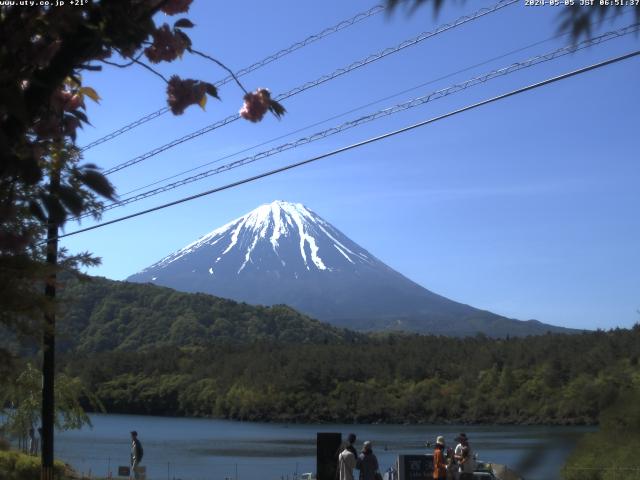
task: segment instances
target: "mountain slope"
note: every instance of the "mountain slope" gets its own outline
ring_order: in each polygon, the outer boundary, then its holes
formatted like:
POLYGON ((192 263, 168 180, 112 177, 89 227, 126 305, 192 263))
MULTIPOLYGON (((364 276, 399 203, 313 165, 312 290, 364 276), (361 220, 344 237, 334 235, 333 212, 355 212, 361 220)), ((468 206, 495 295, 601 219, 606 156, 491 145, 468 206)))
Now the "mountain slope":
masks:
POLYGON ((262 206, 215 230, 131 277, 128 281, 158 284, 188 292, 202 292, 255 304, 286 304, 312 317, 338 325, 364 330, 384 330, 388 329, 456 335, 468 335, 480 332, 493 336, 537 334, 564 329, 535 322, 520 322, 447 299, 420 286, 386 265, 316 214, 300 204, 276 201, 262 206))
POLYGON ((185 346, 206 345, 212 342, 240 344, 258 341, 274 341, 286 343, 338 343, 356 339, 358 334, 339 329, 309 318, 286 306, 258 307, 202 294, 190 294, 151 285, 141 285, 92 277, 86 281, 69 280, 65 282, 62 297, 64 305, 59 323, 58 347, 61 351, 96 352, 119 350, 135 350, 165 346, 185 346))

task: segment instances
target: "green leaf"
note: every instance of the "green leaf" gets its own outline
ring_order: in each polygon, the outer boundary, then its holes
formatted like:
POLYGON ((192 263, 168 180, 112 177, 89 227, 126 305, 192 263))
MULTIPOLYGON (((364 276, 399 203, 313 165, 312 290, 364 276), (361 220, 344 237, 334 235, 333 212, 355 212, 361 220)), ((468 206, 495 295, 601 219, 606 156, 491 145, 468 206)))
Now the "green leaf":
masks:
POLYGON ((29 201, 29 210, 32 215, 36 217, 39 221, 44 222, 46 221, 46 216, 40 204, 34 200, 29 201))
POLYGON ((184 28, 192 28, 195 26, 190 20, 186 18, 181 18, 183 19, 180 19, 174 23, 174 29, 175 27, 184 28))
POLYGON ((99 103, 100 99, 101 99, 97 92, 92 88, 90 87, 83 87, 79 89, 79 93, 83 95, 85 95, 92 99, 94 102, 99 103))
POLYGON ((91 125, 91 124, 88 119, 88 118, 85 113, 79 110, 75 110, 70 113, 73 115, 80 120, 80 121, 88 124, 91 125))
POLYGON ((85 205, 85 203, 79 191, 69 186, 65 185, 60 185, 58 193, 59 199, 69 212, 75 216, 77 216, 83 213, 85 205))
POLYGON ((187 50, 192 47, 192 43, 190 38, 187 34, 180 30, 176 30, 176 35, 177 35, 185 42, 186 48, 187 50))
POLYGON ((93 169, 86 169, 78 176, 81 182, 96 193, 106 198, 113 200, 114 198, 115 190, 113 186, 103 174, 93 169))
POLYGON ((198 104, 204 111, 207 101, 207 95, 203 95, 198 103, 198 104))
POLYGON ((48 216, 48 220, 53 223, 60 225, 65 222, 66 216, 66 211, 61 202, 58 198, 47 194, 42 196, 42 200, 47 211, 48 216))
POLYGON ((269 109, 279 120, 286 113, 286 109, 278 102, 274 100, 270 100, 269 109))
POLYGON ((218 99, 220 98, 218 95, 218 91, 216 87, 213 84, 209 83, 205 83, 206 89, 206 93, 211 96, 218 99))

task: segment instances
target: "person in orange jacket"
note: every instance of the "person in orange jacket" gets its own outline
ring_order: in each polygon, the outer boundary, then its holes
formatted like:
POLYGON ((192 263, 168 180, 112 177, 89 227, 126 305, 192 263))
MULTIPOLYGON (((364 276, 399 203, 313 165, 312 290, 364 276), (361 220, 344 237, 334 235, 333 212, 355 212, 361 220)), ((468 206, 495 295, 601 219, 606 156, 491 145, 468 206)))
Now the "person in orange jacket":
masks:
POLYGON ((438 436, 436 440, 436 445, 434 450, 433 459, 433 480, 445 480, 446 478, 447 472, 444 449, 445 451, 445 442, 443 436, 438 436))

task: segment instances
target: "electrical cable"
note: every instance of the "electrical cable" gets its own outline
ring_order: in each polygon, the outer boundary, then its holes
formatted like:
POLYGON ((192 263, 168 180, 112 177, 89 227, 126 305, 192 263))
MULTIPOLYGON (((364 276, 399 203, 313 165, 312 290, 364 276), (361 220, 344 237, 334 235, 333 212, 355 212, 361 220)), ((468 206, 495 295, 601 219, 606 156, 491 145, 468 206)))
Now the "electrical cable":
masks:
MULTIPOLYGON (((640 24, 634 24, 578 43, 559 48, 545 54, 535 56, 520 62, 477 76, 465 81, 372 113, 299 139, 218 167, 145 192, 105 206, 100 213, 151 197, 159 194, 257 161, 282 152, 323 139, 369 122, 420 106, 430 102, 487 82, 539 64, 544 63, 616 38, 633 33, 637 33, 640 29, 640 24)), ((70 220, 82 219, 93 215, 92 212, 70 220)))
MULTIPOLYGON (((254 63, 235 72, 235 77, 240 77, 271 63, 310 44, 380 13, 386 9, 383 5, 376 5, 368 10, 357 14, 349 19, 344 20, 333 26, 328 27, 323 30, 272 54, 259 61, 254 63)), ((80 148, 81 153, 96 146, 106 142, 118 136, 162 115, 171 109, 168 107, 164 107, 156 111, 146 115, 104 136, 99 138, 80 148)), ((229 75, 213 85, 219 87, 233 80, 233 76, 229 75)))
POLYGON ((488 64, 561 37, 568 36, 572 32, 566 32, 555 35, 544 40, 538 41, 464 68, 447 74, 401 91, 367 103, 308 125, 304 127, 297 129, 235 152, 205 163, 198 166, 187 169, 120 194, 125 196, 192 172, 249 151, 320 125, 382 102, 397 97, 401 95, 438 82, 481 66, 488 64))
MULTIPOLYGON (((315 80, 303 84, 275 97, 275 101, 281 101, 351 72, 359 68, 398 52, 408 47, 413 46, 427 39, 497 11, 514 4, 520 0, 501 0, 490 7, 483 8, 470 15, 463 16, 451 23, 442 25, 435 30, 421 33, 417 36, 402 42, 394 47, 390 47, 350 64, 346 67, 340 68, 315 80)), ((196 131, 186 135, 154 149, 108 169, 102 173, 108 175, 142 162, 180 144, 198 137, 237 120, 242 117, 236 113, 196 131)))
POLYGON ((504 99, 600 68, 640 55, 640 49, 626 54, 622 55, 584 67, 532 84, 490 98, 408 126, 374 137, 336 149, 314 157, 278 168, 196 194, 115 219, 51 238, 45 243, 86 232, 150 213, 226 190, 286 171, 366 145, 457 115, 504 99))

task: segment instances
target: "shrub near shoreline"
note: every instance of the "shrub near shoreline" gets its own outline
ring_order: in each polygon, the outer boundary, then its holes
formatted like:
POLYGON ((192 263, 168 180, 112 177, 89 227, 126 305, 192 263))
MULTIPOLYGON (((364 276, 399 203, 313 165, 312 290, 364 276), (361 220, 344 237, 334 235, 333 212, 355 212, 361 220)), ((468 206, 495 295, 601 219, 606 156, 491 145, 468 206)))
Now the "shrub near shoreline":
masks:
MULTIPOLYGON (((10 451, 0 451, 0 478, 4 480, 31 480, 40 478, 41 464, 40 457, 32 456, 16 451, 8 450, 10 451)), ((62 461, 54 461, 54 474, 56 480, 73 480, 73 473, 62 461)))
POLYGON ((600 416, 600 428, 598 432, 587 434, 579 441, 575 450, 568 459, 562 471, 562 480, 620 480, 640 478, 640 458, 638 454, 640 446, 640 391, 631 389, 622 393, 616 402, 602 412, 600 416))

